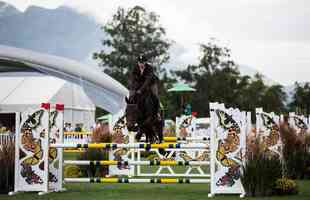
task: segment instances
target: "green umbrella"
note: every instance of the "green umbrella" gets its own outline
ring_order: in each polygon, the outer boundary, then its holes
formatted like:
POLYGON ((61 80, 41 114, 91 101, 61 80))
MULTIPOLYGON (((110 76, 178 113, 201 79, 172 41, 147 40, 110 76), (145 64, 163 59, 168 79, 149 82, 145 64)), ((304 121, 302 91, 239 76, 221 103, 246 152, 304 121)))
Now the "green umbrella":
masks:
POLYGON ((168 92, 193 92, 197 90, 193 88, 192 89, 189 85, 182 83, 176 83, 178 84, 174 84, 173 87, 173 88, 168 89, 168 92))
POLYGON ((104 115, 100 117, 97 118, 98 121, 109 123, 110 120, 112 116, 111 114, 107 114, 105 115, 104 115))
MULTIPOLYGON (((183 93, 190 92, 194 92, 197 90, 191 87, 187 84, 181 83, 176 83, 178 84, 174 84, 173 87, 173 88, 168 89, 168 92, 174 92, 183 93)), ((184 101, 184 97, 182 94, 181 96, 181 110, 183 107, 184 101)))

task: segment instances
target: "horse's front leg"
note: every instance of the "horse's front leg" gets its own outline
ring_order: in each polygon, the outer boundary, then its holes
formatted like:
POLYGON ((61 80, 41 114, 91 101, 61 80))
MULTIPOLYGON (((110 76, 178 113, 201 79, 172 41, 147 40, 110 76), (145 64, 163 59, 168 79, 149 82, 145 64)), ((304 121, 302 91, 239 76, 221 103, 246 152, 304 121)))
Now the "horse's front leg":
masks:
POLYGON ((153 144, 154 142, 153 134, 152 133, 152 129, 149 127, 146 128, 146 134, 145 132, 146 138, 146 142, 149 143, 153 144))
POLYGON ((163 136, 164 122, 165 121, 161 120, 159 122, 159 127, 158 134, 160 143, 164 142, 163 141, 163 136))
POLYGON ((140 128, 139 127, 136 135, 135 138, 137 142, 140 142, 141 138, 143 134, 143 130, 140 128))
POLYGON ((152 137, 154 137, 152 127, 152 123, 154 122, 152 118, 150 117, 146 117, 148 118, 144 121, 142 126, 143 126, 145 130, 145 134, 147 142, 152 143, 154 142, 154 138, 152 137))
POLYGON ((160 143, 164 142, 163 141, 163 125, 162 121, 158 119, 154 119, 153 121, 154 123, 152 124, 152 128, 154 135, 154 136, 157 142, 158 141, 160 143))

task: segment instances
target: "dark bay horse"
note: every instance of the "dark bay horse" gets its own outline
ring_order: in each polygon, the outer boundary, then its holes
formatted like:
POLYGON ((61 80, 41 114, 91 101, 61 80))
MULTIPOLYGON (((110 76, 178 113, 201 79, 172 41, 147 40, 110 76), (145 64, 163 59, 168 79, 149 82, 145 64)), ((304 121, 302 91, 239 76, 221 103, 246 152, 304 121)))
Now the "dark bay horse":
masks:
POLYGON ((155 102, 153 100, 151 95, 147 94, 142 94, 138 96, 136 95, 126 98, 126 104, 127 102, 126 113, 127 127, 129 131, 136 131, 137 133, 136 138, 139 142, 141 138, 145 134, 146 142, 153 143, 162 143, 163 139, 163 132, 164 120, 162 116, 161 117, 156 108, 155 102))

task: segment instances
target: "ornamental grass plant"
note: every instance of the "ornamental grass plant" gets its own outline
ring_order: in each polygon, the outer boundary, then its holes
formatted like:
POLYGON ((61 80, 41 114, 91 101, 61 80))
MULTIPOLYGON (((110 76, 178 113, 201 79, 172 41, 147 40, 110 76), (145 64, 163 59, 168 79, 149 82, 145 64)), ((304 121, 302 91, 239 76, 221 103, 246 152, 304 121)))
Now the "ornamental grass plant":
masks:
POLYGON ((10 191, 13 191, 14 187, 14 179, 15 159, 15 144, 13 141, 0 145, 0 171, 0 193, 2 194, 6 194, 10 191))
MULTIPOLYGON (((80 160, 108 160, 109 158, 109 151, 105 149, 85 149, 85 151, 80 154, 77 159, 80 160)), ((96 128, 93 132, 90 143, 110 143, 112 139, 111 134, 110 134, 108 125, 101 125, 100 127, 96 128)), ((96 176, 101 177, 106 176, 108 173, 108 166, 101 166, 92 165, 88 166, 79 166, 81 172, 80 174, 84 177, 92 177, 96 176)))
POLYGON ((310 142, 310 136, 306 134, 298 134, 295 129, 291 128, 287 122, 281 123, 280 130, 281 136, 283 144, 283 149, 284 169, 284 173, 285 177, 293 179, 303 179, 308 178, 308 167, 310 167, 310 148, 309 150, 310 142))
POLYGON ((241 178, 241 180, 247 195, 252 197, 259 196, 269 196, 273 194, 273 189, 276 181, 282 177, 282 166, 279 157, 275 156, 270 156, 265 150, 262 143, 259 139, 254 136, 254 137, 249 138, 247 142, 248 146, 246 156, 246 160, 241 178))

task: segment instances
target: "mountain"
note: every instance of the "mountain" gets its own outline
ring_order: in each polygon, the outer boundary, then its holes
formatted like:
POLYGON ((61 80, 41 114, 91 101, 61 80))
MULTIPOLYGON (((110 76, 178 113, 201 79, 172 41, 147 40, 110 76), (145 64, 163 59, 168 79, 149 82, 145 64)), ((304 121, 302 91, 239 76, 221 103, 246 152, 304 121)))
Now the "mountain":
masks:
MULTIPOLYGON (((287 102, 292 102, 294 93, 295 91, 295 82, 294 84, 285 86, 284 89, 284 90, 286 93, 288 97, 287 100, 287 102)), ((298 82, 298 84, 302 87, 303 87, 309 82, 298 82)))
POLYGON ((247 75, 251 77, 253 77, 258 73, 263 75, 263 79, 265 83, 265 84, 269 85, 280 84, 270 78, 266 76, 257 70, 247 65, 241 64, 239 64, 238 67, 239 70, 241 75, 247 75))
MULTIPOLYGON (((287 104, 288 105, 291 101, 292 103, 294 93, 295 85, 293 84, 291 85, 283 85, 283 90, 286 94, 287 96, 287 100, 286 98, 285 104, 287 104)), ((254 77, 255 74, 258 73, 262 74, 261 73, 253 68, 250 67, 246 65, 239 65, 239 70, 242 75, 247 75, 251 77, 254 77)), ((264 82, 268 85, 270 85, 279 84, 279 83, 269 78, 264 75, 263 78, 264 82)), ((301 83, 299 84, 303 85, 306 83, 301 83)))
POLYGON ((0 18, 5 16, 9 16, 14 15, 19 13, 19 11, 14 7, 9 4, 8 4, 4 2, 0 2, 0 18))
MULTIPOLYGON (((101 40, 106 36, 100 28, 99 23, 92 17, 78 12, 72 8, 63 6, 53 9, 47 9, 35 6, 28 7, 24 12, 18 11, 15 7, 0 1, 0 44, 23 48, 50 54, 70 58, 82 62, 97 64, 91 57, 92 53, 102 49, 101 40)), ((179 66, 183 66, 186 63, 192 63, 192 57, 187 55, 187 48, 176 43, 170 48, 171 58, 170 62, 166 64, 167 69, 172 69, 179 66)), ((239 65, 239 69, 242 75, 248 75, 253 77, 258 71, 246 65, 239 65)), ((277 83, 272 80, 264 76, 266 83, 271 85, 277 83)))
POLYGON ((100 26, 94 18, 80 13, 69 7, 59 7, 55 9, 49 9, 33 6, 29 7, 25 12, 21 12, 12 6, 6 3, 0 2, 0 44, 18 47, 69 58, 80 61, 88 60, 91 56, 91 54, 99 49, 101 40, 104 36, 103 32, 100 30, 100 26))
MULTIPOLYGON (((23 12, 19 11, 12 5, 0 1, 0 44, 23 48, 50 54, 70 58, 82 62, 97 64, 91 57, 92 53, 102 49, 101 40, 106 36, 100 28, 101 25, 92 17, 78 12, 72 8, 63 6, 55 9, 48 9, 32 6, 23 12)), ((192 59, 186 53, 186 48, 175 43, 170 50, 171 56, 170 62, 166 64, 167 69, 171 69, 178 66, 182 66, 186 63, 191 63, 192 59)), ((252 77, 260 72, 249 66, 240 64, 238 69, 242 75, 248 75, 252 77)), ((291 102, 294 85, 291 86, 285 86, 284 89, 288 96, 287 102, 291 102)), ((279 84, 264 75, 264 80, 268 85, 279 84)))

